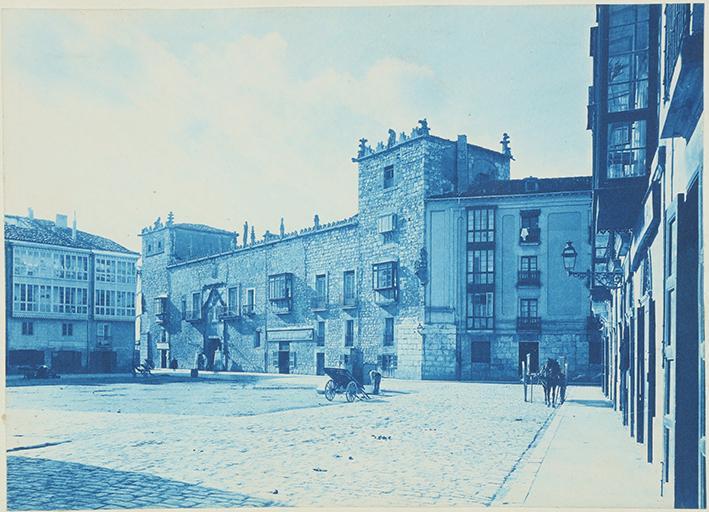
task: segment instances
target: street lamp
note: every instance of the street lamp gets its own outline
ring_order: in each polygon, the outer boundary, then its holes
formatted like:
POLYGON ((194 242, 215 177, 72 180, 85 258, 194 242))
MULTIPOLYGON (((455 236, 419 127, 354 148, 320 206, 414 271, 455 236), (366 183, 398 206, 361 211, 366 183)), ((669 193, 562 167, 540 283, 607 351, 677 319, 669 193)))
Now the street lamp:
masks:
POLYGON ((580 272, 574 271, 576 264, 577 252, 573 246, 572 241, 567 241, 562 253, 563 264, 565 269, 570 277, 576 277, 582 279, 588 279, 590 283, 597 284, 608 289, 616 289, 621 287, 623 282, 623 272, 620 265, 614 263, 612 272, 593 272, 590 270, 580 272))

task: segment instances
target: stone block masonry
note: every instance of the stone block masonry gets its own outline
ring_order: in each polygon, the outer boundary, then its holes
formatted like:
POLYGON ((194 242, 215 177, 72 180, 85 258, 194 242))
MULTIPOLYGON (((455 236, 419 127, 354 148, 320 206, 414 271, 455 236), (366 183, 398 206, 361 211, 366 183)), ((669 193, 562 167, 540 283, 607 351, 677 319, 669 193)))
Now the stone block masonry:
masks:
MULTIPOLYGON (((175 359, 179 367, 309 374, 321 373, 325 366, 348 367, 365 382, 367 370, 379 366, 386 376, 410 379, 510 379, 517 373, 519 339, 501 336, 491 347, 491 361, 484 367, 472 364, 466 322, 466 250, 457 240, 465 240, 465 225, 450 216, 466 217, 456 198, 440 212, 435 223, 428 221, 427 205, 437 198, 460 195, 481 184, 509 182, 511 154, 508 137, 503 137, 503 153, 469 144, 463 135, 452 141, 431 135, 425 119, 408 135, 390 130, 387 143, 378 143, 373 150, 363 138, 356 159, 358 167, 358 214, 338 222, 324 223, 316 216, 311 227, 288 233, 282 220, 278 235, 268 232, 258 241, 246 223, 243 229, 244 240, 236 244, 236 233, 193 224, 174 224, 173 216, 167 225, 143 230, 143 289, 146 307, 141 323, 146 355, 163 361, 175 359), (433 267, 429 256, 433 251, 442 266, 433 267), (435 301, 430 296, 432 287, 436 286, 435 301)), ((553 340, 539 354, 569 353, 575 345, 553 340), (560 352, 552 347, 566 343, 560 352)))

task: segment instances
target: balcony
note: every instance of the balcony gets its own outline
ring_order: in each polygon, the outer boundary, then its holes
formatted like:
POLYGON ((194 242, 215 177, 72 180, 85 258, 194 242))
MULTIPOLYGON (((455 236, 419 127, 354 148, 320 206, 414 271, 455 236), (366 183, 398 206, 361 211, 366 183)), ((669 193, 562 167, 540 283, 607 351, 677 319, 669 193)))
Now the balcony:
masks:
POLYGON ((537 332, 541 331, 541 317, 517 317, 517 331, 537 332))
POLYGON ((540 270, 519 270, 518 273, 518 286, 540 286, 540 270))
POLYGON ((112 336, 108 335, 104 335, 104 336, 99 335, 96 339, 96 347, 99 348, 110 348, 112 345, 112 336))
POLYGON ((311 299, 311 307, 312 311, 327 311, 328 307, 328 303, 326 298, 322 296, 318 296, 311 299))
POLYGON ((240 316, 240 311, 238 307, 234 305, 227 306, 220 306, 218 310, 218 314, 219 318, 227 319, 230 318, 236 318, 240 316))
POLYGON ((520 244, 540 244, 540 235, 541 231, 539 227, 525 227, 520 230, 520 236, 519 240, 520 244))
POLYGON ((155 320, 157 324, 163 324, 166 320, 167 316, 165 312, 163 311, 164 312, 159 312, 155 314, 155 320))
POLYGON ((343 309, 353 309, 357 307, 357 297, 354 295, 342 295, 340 299, 340 303, 343 309))
POLYGON ((244 304, 246 305, 242 305, 241 310, 242 316, 251 316, 255 315, 255 305, 253 304, 244 304))
POLYGON ((185 320, 189 322, 196 322, 201 320, 202 315, 200 310, 189 310, 185 311, 185 320))

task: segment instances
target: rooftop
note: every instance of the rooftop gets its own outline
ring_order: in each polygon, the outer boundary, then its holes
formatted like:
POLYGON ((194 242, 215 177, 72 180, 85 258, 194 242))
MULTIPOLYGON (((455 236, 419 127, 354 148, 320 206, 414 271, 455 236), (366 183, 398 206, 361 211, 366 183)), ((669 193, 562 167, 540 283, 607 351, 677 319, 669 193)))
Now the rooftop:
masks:
POLYGON ((138 254, 109 239, 76 229, 76 238, 73 237, 72 228, 59 226, 53 221, 14 215, 5 215, 4 219, 5 225, 5 241, 19 241, 91 250, 99 250, 136 255, 138 254))
POLYGON ((586 191, 591 192, 592 188, 592 176, 578 176, 574 177, 542 178, 529 177, 522 179, 498 180, 491 180, 473 184, 465 192, 452 192, 430 197, 433 199, 440 198, 463 197, 495 196, 508 195, 520 195, 536 193, 544 193, 586 191))

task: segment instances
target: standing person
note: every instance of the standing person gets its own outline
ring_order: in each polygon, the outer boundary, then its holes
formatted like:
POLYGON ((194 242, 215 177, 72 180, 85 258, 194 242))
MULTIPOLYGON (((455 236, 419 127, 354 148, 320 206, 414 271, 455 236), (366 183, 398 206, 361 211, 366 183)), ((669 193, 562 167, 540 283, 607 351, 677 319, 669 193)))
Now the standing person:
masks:
POLYGON ((378 395, 380 391, 380 384, 382 375, 378 368, 377 369, 370 371, 370 379, 373 385, 373 389, 372 394, 378 395))

